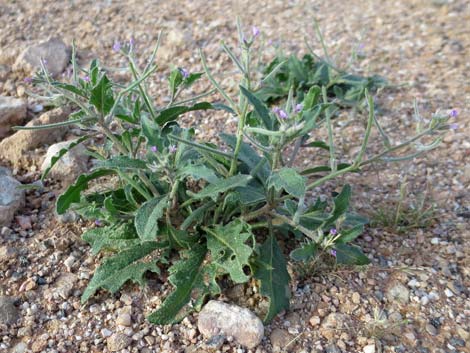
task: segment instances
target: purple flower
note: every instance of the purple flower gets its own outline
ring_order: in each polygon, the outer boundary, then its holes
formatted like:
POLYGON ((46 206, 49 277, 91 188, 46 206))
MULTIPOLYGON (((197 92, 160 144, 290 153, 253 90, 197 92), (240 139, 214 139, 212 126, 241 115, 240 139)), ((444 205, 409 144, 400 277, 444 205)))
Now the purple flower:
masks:
POLYGON ((119 41, 115 41, 113 45, 113 47, 112 47, 115 52, 119 52, 121 49, 121 45, 119 41))
POLYGON ((456 117, 458 116, 458 112, 457 109, 452 109, 449 114, 450 117, 456 117))
POLYGON ((331 255, 335 257, 337 256, 337 253, 335 249, 331 249, 330 252, 331 255))
POLYGON ((453 123, 449 125, 449 129, 454 130, 458 129, 458 125, 457 123, 453 123))
POLYGON ((129 41, 129 45, 132 47, 134 47, 135 43, 135 41, 133 37, 131 37, 129 41))
POLYGON ((156 153, 158 150, 157 146, 151 146, 151 148, 150 148, 152 152, 156 153))
POLYGON ((86 82, 90 82, 90 77, 87 75, 83 77, 83 80, 86 82))
POLYGON ((96 226, 101 226, 102 224, 100 220, 95 220, 94 222, 96 226))
POLYGON ((336 235, 337 234, 337 230, 335 228, 331 228, 333 229, 330 229, 330 234, 332 235, 336 235))
POLYGON ((256 26, 255 26, 253 26, 252 29, 253 39, 257 37, 258 35, 259 37, 260 31, 256 26))
POLYGON ((276 107, 275 106, 272 110, 273 113, 277 115, 279 114, 280 108, 276 107))
POLYGON ((189 71, 183 68, 179 68, 179 70, 182 75, 184 79, 188 78, 190 74, 189 71))
POLYGON ((303 108, 303 104, 300 103, 296 105, 295 108, 295 112, 297 113, 301 112, 303 108))
POLYGON ((169 152, 173 154, 176 153, 177 149, 176 145, 170 145, 169 148, 169 152))
POLYGON ((287 112, 281 109, 280 108, 278 115, 281 119, 287 119, 288 117, 288 116, 287 112))
POLYGON ((33 81, 31 77, 26 77, 25 79, 24 77, 24 82, 28 84, 31 84, 33 81))

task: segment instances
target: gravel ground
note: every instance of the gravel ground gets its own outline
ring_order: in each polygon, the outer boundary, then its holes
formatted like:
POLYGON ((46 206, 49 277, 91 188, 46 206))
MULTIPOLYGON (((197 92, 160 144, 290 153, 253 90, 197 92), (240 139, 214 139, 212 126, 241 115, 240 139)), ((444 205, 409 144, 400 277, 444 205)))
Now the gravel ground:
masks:
MULTIPOLYGON (((24 72, 13 68, 16 58, 25 47, 53 36, 61 37, 66 44, 77 39, 81 61, 85 62, 95 55, 112 67, 119 67, 123 62, 112 50, 113 41, 135 38, 138 52, 149 53, 161 28, 166 34, 160 60, 161 66, 151 90, 157 95, 166 94, 157 84, 165 79, 170 63, 195 71, 201 69, 196 50, 202 46, 224 85, 233 87, 235 72, 221 76, 230 63, 220 52, 220 40, 234 43, 236 14, 247 26, 258 25, 266 39, 290 52, 305 53, 304 37, 321 53, 315 38, 311 19, 318 18, 331 53, 338 63, 347 63, 350 51, 362 43, 364 58, 354 63, 353 68, 360 73, 376 73, 389 79, 396 87, 382 92, 378 98, 381 122, 395 142, 413 132, 413 99, 417 99, 422 115, 427 116, 438 110, 458 109, 458 129, 447 134, 440 148, 419 159, 382 171, 380 166, 340 181, 353 183, 356 210, 371 215, 378 209, 393 210, 405 175, 408 184, 407 201, 427 193, 437 206, 434 219, 423 229, 412 228, 401 232, 385 227, 376 216, 376 224, 356 241, 374 262, 365 269, 328 268, 330 269, 291 267, 294 278, 291 308, 266 327, 265 338, 255 352, 470 352, 470 249, 465 245, 470 239, 470 108, 470 6, 466 0, 358 1, 193 1, 22 1, 0 1, 0 95, 25 97, 24 72)), ((211 348, 197 330, 197 313, 177 325, 160 327, 145 322, 145 316, 160 304, 170 288, 156 277, 143 290, 129 285, 113 296, 103 292, 82 307, 79 299, 98 261, 79 238, 88 223, 59 224, 50 210, 62 186, 52 183, 45 191, 27 191, 26 204, 13 224, 0 230, 0 306, 8 307, 6 296, 16 298, 9 315, 19 318, 18 322, 0 325, 0 351, 23 352, 106 352, 117 350, 124 352, 248 352, 231 341, 211 348)), ((344 114, 338 121, 334 132, 344 156, 353 154, 363 129, 360 117, 344 114)), ((214 137, 225 124, 231 130, 235 124, 225 116, 194 114, 185 118, 186 123, 197 122, 199 135, 214 137)), ((253 308, 260 298, 252 284, 229 289, 222 299, 253 308)), ((37 179, 40 160, 46 148, 36 149, 37 161, 14 170, 17 180, 28 182, 37 179)), ((304 154, 302 163, 308 164, 319 157, 304 154)), ((380 148, 378 137, 373 135, 373 148, 380 148)), ((265 53, 268 58, 275 53, 271 46, 265 53)), ((331 183, 324 192, 336 187, 331 183)))

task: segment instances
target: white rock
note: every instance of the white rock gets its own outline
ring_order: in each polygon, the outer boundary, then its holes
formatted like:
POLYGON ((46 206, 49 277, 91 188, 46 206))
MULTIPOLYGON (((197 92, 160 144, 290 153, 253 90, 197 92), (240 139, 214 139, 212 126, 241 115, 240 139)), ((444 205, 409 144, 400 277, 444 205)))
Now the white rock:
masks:
MULTIPOLYGON (((85 148, 81 143, 71 149, 60 158, 52 168, 49 173, 49 177, 62 180, 71 181, 75 179, 80 174, 86 171, 88 158, 85 154, 85 148)), ((51 160, 54 157, 63 149, 67 149, 74 141, 74 140, 61 142, 51 145, 48 149, 44 160, 41 166, 41 172, 43 172, 50 166, 51 160)))
POLYGON ((369 345, 368 345, 363 348, 363 352, 366 353, 375 353, 375 345, 373 344, 369 345))
POLYGON ((420 300, 421 304, 421 305, 425 306, 426 305, 429 303, 429 299, 428 296, 423 296, 423 298, 422 296, 420 300))
POLYGON ((23 100, 17 99, 12 97, 0 96, 0 139, 5 138, 11 131, 12 133, 11 127, 22 124, 23 120, 26 116, 26 105, 23 100))
POLYGON ((47 71, 54 76, 56 76, 63 72, 69 63, 71 54, 70 50, 60 38, 52 38, 51 39, 29 47, 24 50, 17 60, 14 67, 16 70, 23 69, 32 72, 41 67, 41 60, 43 60, 47 71))
POLYGON ((445 295, 449 298, 454 296, 453 292, 449 289, 447 287, 444 291, 445 295))
POLYGON ((22 184, 12 177, 8 169, 0 167, 0 226, 7 226, 12 220, 16 211, 24 205, 25 199, 24 190, 17 188, 22 184))
POLYGON ((393 302, 397 301, 402 304, 405 304, 409 302, 409 292, 408 288, 403 285, 403 284, 396 280, 392 281, 387 284, 386 292, 385 294, 389 302, 393 302))
POLYGON ((435 237, 431 239, 431 244, 435 245, 439 244, 439 238, 435 237))
POLYGON ((199 314, 198 323, 198 329, 205 337, 210 338, 217 335, 231 336, 238 343, 251 349, 257 346, 262 340, 264 333, 264 327, 260 319, 248 309, 213 300, 208 302, 199 314))

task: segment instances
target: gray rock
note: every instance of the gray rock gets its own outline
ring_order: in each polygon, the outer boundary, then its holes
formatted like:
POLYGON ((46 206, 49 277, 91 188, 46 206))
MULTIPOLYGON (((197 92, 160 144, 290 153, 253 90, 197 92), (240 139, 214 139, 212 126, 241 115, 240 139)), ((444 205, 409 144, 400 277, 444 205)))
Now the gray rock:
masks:
POLYGON ((351 322, 348 316, 344 314, 338 313, 330 313, 322 322, 319 330, 320 334, 328 340, 331 341, 337 336, 339 337, 339 332, 344 330, 348 330, 351 326, 351 322))
POLYGON ((3 171, 0 175, 0 226, 7 226, 12 220, 16 211, 24 205, 25 199, 24 190, 17 188, 22 184, 7 173, 8 172, 3 171))
POLYGON ((19 310, 14 304, 15 300, 13 298, 6 296, 0 296, 0 324, 3 325, 9 325, 13 324, 17 322, 19 318, 19 310))
POLYGON ((284 350, 287 344, 292 341, 292 336, 285 330, 283 330, 279 328, 275 328, 271 333, 270 337, 270 341, 274 351, 276 352, 284 350))
POLYGON ((44 60, 45 66, 48 72, 54 76, 56 76, 63 72, 69 63, 71 56, 70 48, 66 46, 62 40, 58 38, 51 38, 51 39, 29 47, 24 50, 17 60, 14 67, 16 70, 21 69, 31 72, 33 72, 41 66, 41 60, 44 60))
POLYGON ((0 249, 0 263, 7 262, 13 259, 17 256, 18 252, 16 248, 8 246, 1 246, 0 249))
POLYGON ((26 116, 26 105, 23 100, 18 99, 11 97, 0 96, 0 139, 1 139, 7 136, 12 132, 11 127, 17 125, 22 125, 23 121, 26 116))
POLYGON ((120 333, 114 333, 114 334, 107 338, 107 348, 112 352, 120 351, 121 350, 126 348, 131 344, 132 340, 132 339, 124 334, 120 333))
MULTIPOLYGON (((67 127, 58 127, 58 128, 42 130, 22 130, 4 139, 0 143, 0 157, 10 161, 15 166, 20 166, 23 162, 28 161, 28 152, 41 145, 51 143, 62 137, 67 130, 67 127)), ((65 121, 71 109, 65 108, 57 108, 47 112, 29 122, 26 126, 30 127, 56 123, 65 121)))
POLYGON ((62 273, 57 279, 54 286, 53 291, 58 294, 61 298, 65 299, 69 298, 72 293, 74 286, 74 284, 78 282, 78 278, 75 274, 69 273, 62 273))
MULTIPOLYGON (((86 171, 88 158, 85 154, 85 148, 81 143, 71 149, 57 161, 50 171, 48 175, 53 178, 65 181, 73 181, 77 176, 86 171)), ((67 149, 74 140, 61 142, 51 145, 48 149, 44 160, 41 166, 41 172, 43 172, 50 166, 51 160, 54 157, 63 149, 67 149)))
POLYGON ((236 342, 251 349, 257 346, 262 340, 264 333, 264 327, 260 319, 248 309, 213 300, 208 302, 199 314, 198 323, 198 329, 205 337, 210 338, 216 335, 232 336, 236 342))
POLYGON ((385 294, 387 299, 389 302, 393 302, 397 301, 401 304, 405 304, 409 302, 409 289, 400 282, 396 280, 395 280, 388 283, 385 294))

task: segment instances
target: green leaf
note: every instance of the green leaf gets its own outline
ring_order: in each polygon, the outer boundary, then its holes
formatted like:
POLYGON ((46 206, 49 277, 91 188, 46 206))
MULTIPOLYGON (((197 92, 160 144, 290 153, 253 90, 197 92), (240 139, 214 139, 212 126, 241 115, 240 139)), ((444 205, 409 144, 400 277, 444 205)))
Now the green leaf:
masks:
POLYGON ((95 169, 102 169, 102 168, 118 170, 144 170, 148 169, 145 161, 138 159, 131 158, 127 156, 116 156, 109 159, 97 161, 95 169))
POLYGON ((324 149, 324 150, 329 151, 329 145, 323 141, 314 141, 302 146, 303 147, 312 147, 324 149))
POLYGON ((168 243, 146 242, 132 247, 104 260, 102 265, 96 270, 94 275, 81 297, 81 302, 85 303, 100 287, 114 293, 117 291, 129 280, 144 286, 144 274, 148 271, 159 273, 159 270, 154 261, 150 262, 146 262, 140 261, 145 257, 157 249, 166 247, 168 243))
POLYGON ((318 86, 312 86, 309 90, 307 94, 305 96, 303 103, 303 109, 306 110, 312 109, 313 107, 317 105, 321 96, 321 88, 318 86))
POLYGON ((326 227, 332 224, 345 213, 348 209, 351 196, 351 189, 350 185, 346 184, 343 188, 339 195, 334 199, 334 204, 333 211, 330 217, 324 222, 323 227, 326 227))
POLYGON ((168 238, 172 247, 172 248, 179 249, 188 249, 192 247, 190 246, 193 246, 197 240, 197 238, 193 236, 192 238, 189 234, 189 233, 184 230, 179 230, 170 225, 171 226, 166 226, 166 230, 168 238))
POLYGON ((41 179, 43 182, 52 168, 60 159, 63 156, 73 148, 89 138, 91 137, 87 135, 74 140, 67 145, 67 147, 62 148, 57 154, 52 157, 49 165, 42 174, 41 179))
POLYGON ((85 91, 73 85, 65 83, 59 82, 52 82, 52 86, 57 87, 64 90, 68 91, 84 98, 87 98, 85 91))
MULTIPOLYGON (((258 154, 248 143, 242 142, 238 157, 239 160, 246 164, 247 168, 246 172, 248 173, 252 171, 260 162, 262 158, 258 154)), ((256 176, 264 185, 269 177, 270 173, 269 167, 265 163, 259 170, 256 174, 256 176)), ((235 148, 237 140, 235 136, 224 133, 220 134, 221 139, 233 149, 235 148)))
POLYGON ((98 111, 103 114, 109 113, 114 104, 114 99, 112 89, 112 85, 111 81, 107 78, 106 74, 103 74, 100 80, 97 85, 93 87, 91 91, 90 104, 94 105, 98 111))
POLYGON ((175 69, 171 71, 169 78, 170 95, 173 97, 175 94, 178 88, 181 84, 183 81, 183 76, 180 70, 179 69, 175 69))
POLYGON ((295 261, 307 261, 313 257, 316 253, 318 249, 318 244, 314 242, 309 242, 294 250, 290 253, 290 257, 295 261))
POLYGON ((72 203, 78 203, 80 200, 80 193, 88 188, 88 182, 94 179, 104 176, 109 175, 115 173, 110 170, 106 170, 102 169, 93 172, 89 174, 83 174, 78 177, 74 184, 70 185, 66 191, 58 198, 56 205, 56 210, 59 215, 65 213, 72 203))
POLYGON ((156 119, 156 123, 161 126, 165 125, 167 123, 176 119, 181 115, 188 112, 198 110, 203 110, 214 109, 211 103, 205 102, 201 102, 191 106, 174 106, 166 109, 160 112, 156 119))
POLYGON ((184 86, 187 87, 191 86, 191 85, 204 75, 204 73, 202 72, 198 72, 194 73, 190 73, 188 77, 185 79, 184 80, 184 86))
POLYGON ((260 280, 261 284, 260 289, 261 294, 269 298, 269 308, 263 322, 268 322, 272 320, 276 314, 283 310, 287 310, 289 307, 290 292, 289 285, 290 277, 288 273, 285 259, 274 236, 270 235, 259 249, 260 251, 254 275, 256 279, 260 280))
POLYGON ((249 265, 249 258, 253 252, 253 248, 245 244, 248 239, 252 239, 253 235, 248 224, 238 219, 226 225, 218 225, 213 228, 204 228, 207 235, 207 246, 211 253, 211 261, 225 272, 229 274, 231 279, 236 283, 243 283, 248 281, 250 277, 244 273, 244 267, 249 265))
POLYGON ((240 90, 241 92, 248 100, 253 106, 257 114, 262 120, 264 125, 267 129, 272 130, 273 128, 273 120, 270 115, 269 109, 268 108, 265 104, 246 88, 240 85, 240 90))
POLYGON ((266 196, 264 190, 260 184, 249 185, 245 187, 239 187, 234 190, 239 194, 239 200, 242 204, 247 206, 256 204, 262 202, 266 201, 266 196))
POLYGON ((162 218, 164 210, 167 206, 168 200, 168 195, 165 196, 157 197, 150 200, 144 203, 138 211, 135 217, 135 225, 137 233, 142 241, 152 241, 156 239, 157 235, 159 229, 158 224, 159 219, 162 218))
POLYGON ((298 198, 300 198, 305 195, 306 191, 306 187, 305 178, 298 174, 296 170, 291 168, 284 167, 278 171, 272 174, 269 180, 269 186, 274 188, 279 192, 282 188, 288 193, 298 198))
MULTIPOLYGON (((331 171, 331 167, 327 166, 316 166, 318 167, 314 167, 306 169, 301 171, 300 174, 305 176, 322 172, 329 172, 331 171)), ((351 166, 351 164, 345 163, 341 163, 337 165, 337 170, 341 170, 351 166)))
POLYGON ((351 228, 345 230, 341 230, 341 232, 340 237, 335 242, 340 243, 344 244, 352 241, 362 234, 364 231, 364 226, 363 224, 359 224, 351 228))
POLYGON ((82 234, 82 239, 88 243, 92 248, 92 254, 95 255, 103 250, 114 251, 121 251, 141 243, 138 238, 134 227, 132 223, 122 223, 120 224, 90 229, 82 234))
POLYGON ((214 201, 217 201, 218 195, 232 189, 243 186, 246 186, 251 179, 253 178, 249 175, 237 174, 239 175, 232 176, 225 179, 220 179, 214 183, 207 186, 199 192, 191 195, 194 199, 198 200, 209 197, 214 201))
POLYGON ((363 253, 360 248, 351 245, 341 244, 336 244, 334 247, 336 251, 336 257, 337 263, 341 264, 350 265, 366 265, 370 263, 369 258, 365 255, 363 253))
POLYGON ((211 183, 217 182, 219 179, 216 175, 213 169, 211 169, 203 165, 188 165, 184 167, 179 171, 178 175, 183 178, 189 176, 191 176, 193 179, 198 180, 203 179, 211 183))
POLYGON ((186 256, 174 264, 169 270, 170 275, 169 280, 172 285, 176 287, 174 291, 168 296, 158 310, 148 316, 148 320, 152 323, 161 325, 170 324, 177 322, 183 318, 185 313, 181 313, 182 309, 190 302, 193 293, 197 299, 196 310, 201 305, 203 300, 207 295, 220 293, 220 289, 215 280, 216 273, 213 266, 208 266, 203 264, 207 251, 206 247, 201 244, 182 254, 186 256))

